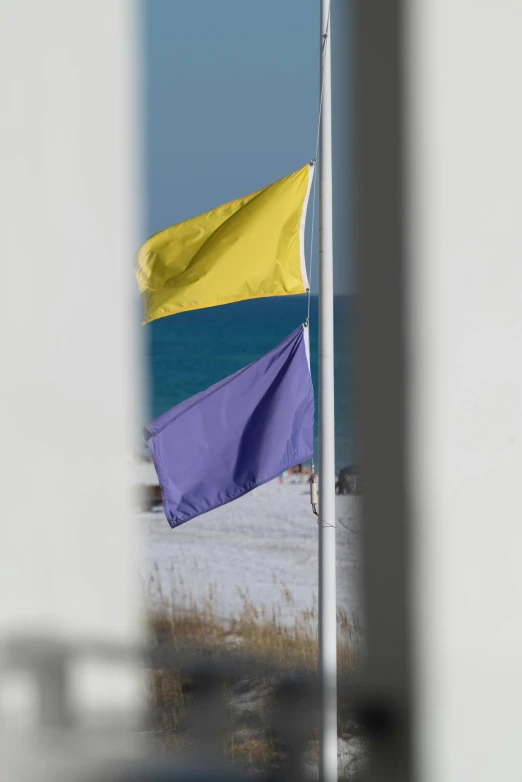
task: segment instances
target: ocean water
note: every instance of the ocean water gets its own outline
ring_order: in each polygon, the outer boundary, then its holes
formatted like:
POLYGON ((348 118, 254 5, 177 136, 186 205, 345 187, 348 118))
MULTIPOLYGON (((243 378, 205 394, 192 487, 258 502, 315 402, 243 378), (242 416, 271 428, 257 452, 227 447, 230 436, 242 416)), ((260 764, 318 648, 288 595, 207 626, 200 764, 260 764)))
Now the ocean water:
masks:
MULTIPOLYGON (((144 350, 145 402, 145 423, 192 395, 197 393, 255 360, 270 350, 306 319, 307 303, 306 296, 289 296, 253 300, 179 314, 154 321, 141 329, 144 350)), ((353 361, 352 297, 337 296, 334 309, 335 329, 336 435, 336 464, 338 468, 353 461, 353 420, 351 384, 350 380, 353 361)), ((317 347, 318 297, 312 297, 310 323, 311 370, 316 397, 315 454, 316 465, 318 460, 317 435, 318 351, 317 347)))

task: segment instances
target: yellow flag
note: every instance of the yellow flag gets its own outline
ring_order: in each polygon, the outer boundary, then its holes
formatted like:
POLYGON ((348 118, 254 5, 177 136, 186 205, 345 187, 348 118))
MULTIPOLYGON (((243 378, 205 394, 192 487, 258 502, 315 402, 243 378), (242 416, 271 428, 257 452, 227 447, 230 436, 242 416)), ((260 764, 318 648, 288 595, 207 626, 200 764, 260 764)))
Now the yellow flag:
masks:
POLYGON ((304 249, 304 234, 307 204, 314 167, 308 164, 296 172, 252 194, 165 229, 147 240, 138 253, 136 274, 144 308, 144 324, 161 317, 185 311, 255 298, 304 293, 308 288, 304 249))

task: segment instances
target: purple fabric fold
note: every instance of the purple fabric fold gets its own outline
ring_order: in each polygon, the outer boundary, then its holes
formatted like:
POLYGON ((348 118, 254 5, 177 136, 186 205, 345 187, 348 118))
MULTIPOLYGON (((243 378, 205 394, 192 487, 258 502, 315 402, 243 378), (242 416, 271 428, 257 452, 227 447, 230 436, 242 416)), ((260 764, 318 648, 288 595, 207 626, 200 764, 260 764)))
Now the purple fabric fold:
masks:
POLYGON ((200 393, 175 406, 143 429, 159 480, 165 514, 171 526, 176 527, 195 517, 238 498, 288 469, 313 457, 314 396, 305 341, 305 328, 301 326, 263 357, 200 393))

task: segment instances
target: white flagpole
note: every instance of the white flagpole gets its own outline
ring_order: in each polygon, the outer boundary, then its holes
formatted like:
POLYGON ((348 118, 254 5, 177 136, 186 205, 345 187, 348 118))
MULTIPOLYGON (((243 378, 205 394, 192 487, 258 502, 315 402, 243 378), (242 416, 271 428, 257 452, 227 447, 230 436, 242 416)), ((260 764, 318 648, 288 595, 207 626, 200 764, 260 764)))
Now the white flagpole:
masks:
POLYGON ((331 94, 330 19, 330 0, 321 0, 321 67, 320 82, 322 94, 319 158, 319 482, 319 679, 321 695, 320 740, 320 782, 337 782, 337 684, 336 601, 335 478, 334 377, 333 261, 332 238, 332 161, 331 94))

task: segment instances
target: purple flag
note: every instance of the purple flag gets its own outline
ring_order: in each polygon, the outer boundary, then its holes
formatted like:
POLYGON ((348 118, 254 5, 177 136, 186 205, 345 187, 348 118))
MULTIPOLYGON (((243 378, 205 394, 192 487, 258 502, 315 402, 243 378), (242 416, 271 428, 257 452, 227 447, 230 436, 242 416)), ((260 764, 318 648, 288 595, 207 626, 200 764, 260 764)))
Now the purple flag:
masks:
POLYGON ((309 365, 307 329, 301 326, 273 350, 248 366, 171 409, 148 425, 144 431, 160 483, 165 514, 171 526, 176 527, 193 518, 240 497, 258 486, 271 480, 289 468, 312 458, 313 450, 314 398, 309 365))

